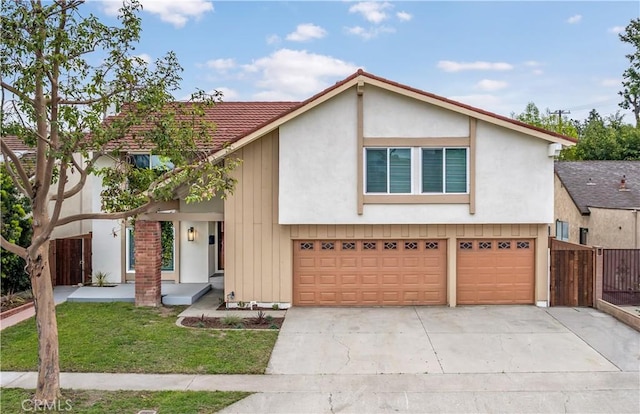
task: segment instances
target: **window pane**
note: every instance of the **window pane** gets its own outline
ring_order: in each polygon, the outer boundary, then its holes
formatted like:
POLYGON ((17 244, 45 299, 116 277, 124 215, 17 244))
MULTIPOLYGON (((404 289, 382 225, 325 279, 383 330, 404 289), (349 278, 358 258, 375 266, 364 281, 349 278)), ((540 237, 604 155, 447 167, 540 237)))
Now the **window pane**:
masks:
POLYGON ((390 149, 389 153, 390 183, 390 193, 411 193, 411 150, 407 148, 403 149, 390 149))
POLYGON ((443 176, 442 172, 443 166, 442 149, 430 149, 426 148, 422 150, 422 193, 430 193, 432 192, 439 193, 443 192, 443 176))
POLYGON ((127 247, 128 259, 128 271, 135 271, 135 254, 134 237, 134 233, 133 228, 127 228, 126 235, 127 233, 128 249, 127 247))
POLYGON ((366 149, 366 192, 369 193, 387 193, 387 148, 382 149, 366 149))
POLYGON ((150 160, 150 167, 156 169, 167 170, 171 170, 174 168, 174 164, 171 162, 169 158, 165 156, 151 155, 150 160))
POLYGON ((445 158, 446 156, 446 193, 467 193, 467 172, 466 149, 446 149, 445 158))
POLYGON ((150 166, 150 156, 147 154, 132 154, 130 155, 131 163, 137 168, 149 168, 150 166))
POLYGON ((174 229, 173 222, 161 222, 161 230, 162 258, 162 262, 161 271, 174 271, 174 255, 175 233, 174 229))

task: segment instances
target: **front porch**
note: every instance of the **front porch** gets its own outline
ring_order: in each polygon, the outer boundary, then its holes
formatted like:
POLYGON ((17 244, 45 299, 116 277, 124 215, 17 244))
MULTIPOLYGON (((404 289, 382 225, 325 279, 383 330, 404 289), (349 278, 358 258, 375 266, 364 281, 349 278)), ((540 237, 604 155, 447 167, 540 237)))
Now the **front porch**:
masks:
MULTIPOLYGON (((135 302, 135 283, 125 283, 107 287, 83 286, 78 288, 66 298, 68 302, 135 302)), ((164 281, 161 285, 161 302, 165 305, 191 305, 212 289, 211 283, 182 283, 178 284, 164 281)))

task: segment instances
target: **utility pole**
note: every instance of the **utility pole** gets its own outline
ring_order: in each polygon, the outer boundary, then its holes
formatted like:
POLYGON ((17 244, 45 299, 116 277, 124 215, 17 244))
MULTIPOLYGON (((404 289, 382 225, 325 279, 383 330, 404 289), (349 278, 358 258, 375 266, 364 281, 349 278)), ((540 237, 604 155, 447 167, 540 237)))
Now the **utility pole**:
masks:
POLYGON ((550 112, 551 115, 558 115, 559 124, 558 131, 560 133, 562 133, 562 117, 564 114, 568 114, 572 113, 568 110, 566 110, 558 109, 558 110, 550 112))

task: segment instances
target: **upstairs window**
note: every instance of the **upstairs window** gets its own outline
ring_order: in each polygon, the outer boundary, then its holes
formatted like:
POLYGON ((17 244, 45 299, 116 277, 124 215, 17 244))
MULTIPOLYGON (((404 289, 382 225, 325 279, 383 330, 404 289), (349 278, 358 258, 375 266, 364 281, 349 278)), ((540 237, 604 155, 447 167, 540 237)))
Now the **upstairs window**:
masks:
POLYGON ((174 168, 174 164, 166 157, 157 155, 145 154, 129 154, 128 157, 129 163, 138 168, 148 168, 155 169, 170 170, 174 168))
POLYGON ((422 148, 422 184, 421 193, 467 193, 467 148, 422 148))
POLYGON ((412 157, 410 148, 366 148, 366 187, 365 191, 368 193, 401 193, 408 194, 412 192, 412 157))
POLYGON ((468 148, 365 148, 365 194, 468 194, 468 148))

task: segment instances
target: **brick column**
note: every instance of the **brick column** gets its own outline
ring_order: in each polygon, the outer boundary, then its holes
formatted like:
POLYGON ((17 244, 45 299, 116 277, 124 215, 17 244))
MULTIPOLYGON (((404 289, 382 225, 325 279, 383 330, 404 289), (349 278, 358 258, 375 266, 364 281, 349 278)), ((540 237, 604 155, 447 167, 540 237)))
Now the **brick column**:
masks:
POLYGON ((146 221, 138 219, 135 223, 134 244, 135 242, 135 306, 141 306, 156 307, 161 306, 161 229, 160 222, 156 221, 146 221))

